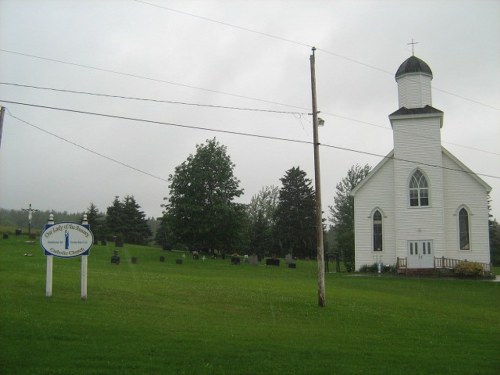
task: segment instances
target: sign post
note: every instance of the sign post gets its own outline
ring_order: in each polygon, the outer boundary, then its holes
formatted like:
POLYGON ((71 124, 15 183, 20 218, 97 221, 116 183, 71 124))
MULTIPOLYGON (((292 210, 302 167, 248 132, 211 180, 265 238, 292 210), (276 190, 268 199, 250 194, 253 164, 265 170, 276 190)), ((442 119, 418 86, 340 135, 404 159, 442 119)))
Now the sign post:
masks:
POLYGON ((47 257, 46 286, 46 297, 52 297, 53 256, 64 258, 70 258, 80 256, 82 257, 81 276, 81 299, 87 300, 87 279, 88 257, 90 249, 94 242, 94 238, 87 220, 87 215, 85 214, 81 224, 70 222, 54 223, 53 214, 50 214, 49 220, 45 227, 45 229, 41 235, 41 245, 44 250, 47 257))

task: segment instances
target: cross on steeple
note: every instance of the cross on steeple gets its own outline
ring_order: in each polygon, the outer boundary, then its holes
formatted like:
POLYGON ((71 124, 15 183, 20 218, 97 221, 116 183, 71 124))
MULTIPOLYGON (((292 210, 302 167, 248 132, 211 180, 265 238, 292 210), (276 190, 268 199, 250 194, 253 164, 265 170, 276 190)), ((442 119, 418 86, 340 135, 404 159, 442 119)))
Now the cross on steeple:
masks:
POLYGON ((415 42, 413 38, 412 38, 410 43, 407 43, 407 45, 411 45, 412 47, 412 56, 414 56, 414 47, 417 43, 418 45, 418 42, 415 42))

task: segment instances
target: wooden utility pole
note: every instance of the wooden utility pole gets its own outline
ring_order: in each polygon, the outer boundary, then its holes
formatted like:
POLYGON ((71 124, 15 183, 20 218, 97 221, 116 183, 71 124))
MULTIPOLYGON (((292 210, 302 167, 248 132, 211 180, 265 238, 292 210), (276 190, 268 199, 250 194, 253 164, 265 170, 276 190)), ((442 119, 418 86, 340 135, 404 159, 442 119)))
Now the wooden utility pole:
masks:
POLYGON ((326 306, 325 286, 324 249, 323 240, 322 206, 321 199, 320 165, 318 131, 318 116, 316 94, 315 63, 315 46, 312 49, 312 55, 310 56, 311 76, 312 101, 313 129, 314 162, 315 170, 315 184, 316 206, 316 229, 317 251, 317 262, 318 284, 318 304, 321 308, 326 306))

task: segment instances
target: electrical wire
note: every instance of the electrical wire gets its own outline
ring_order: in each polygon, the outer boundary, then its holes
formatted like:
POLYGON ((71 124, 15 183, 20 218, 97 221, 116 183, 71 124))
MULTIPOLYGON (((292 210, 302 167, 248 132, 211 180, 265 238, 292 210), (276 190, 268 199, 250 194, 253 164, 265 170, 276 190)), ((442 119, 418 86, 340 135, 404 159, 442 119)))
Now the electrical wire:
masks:
MULTIPOLYGON (((163 9, 172 12, 196 18, 213 23, 248 32, 297 45, 316 49, 316 50, 335 57, 381 72, 386 74, 393 75, 394 73, 385 69, 357 60, 323 48, 317 48, 311 44, 306 43, 275 35, 248 28, 202 16, 168 7, 163 6, 142 0, 131 0, 146 5, 163 9)), ((436 90, 470 102, 497 110, 500 110, 500 108, 460 95, 435 87, 433 88, 436 90)))
MULTIPOLYGON (((205 127, 188 125, 166 122, 137 118, 114 115, 78 110, 57 107, 53 107, 6 100, 0 98, 0 102, 38 108, 75 113, 131 121, 148 123, 157 125, 170 126, 195 130, 200 130, 242 136, 273 140, 304 144, 314 144, 310 141, 299 140, 281 137, 261 135, 253 133, 248 133, 225 130, 216 129, 205 127)), ((463 170, 425 163, 417 161, 392 157, 393 160, 398 160, 414 164, 460 172, 473 175, 487 177, 496 179, 500 179, 500 176, 491 175, 482 173, 476 173, 463 170)), ((320 146, 367 155, 387 158, 387 156, 379 154, 332 145, 322 143, 320 146)), ((85 150, 86 148, 70 141, 68 141, 85 150)), ((153 175, 156 178, 163 179, 153 175)), ((128 165, 118 162, 126 166, 128 165)), ((115 161, 114 159, 109 159, 115 161)))
MULTIPOLYGON (((308 113, 304 112, 286 111, 281 111, 266 109, 243 107, 238 107, 192 103, 176 101, 171 101, 147 98, 134 97, 112 94, 95 93, 82 91, 55 88, 4 82, 0 82, 0 85, 4 85, 42 90, 46 90, 58 92, 65 92, 75 94, 82 94, 92 96, 105 97, 141 101, 148 101, 158 103, 174 104, 190 106, 203 107, 222 109, 245 111, 261 112, 281 114, 291 114, 300 118, 308 113)), ((335 117, 373 127, 380 128, 386 130, 392 130, 389 127, 333 113, 324 111, 320 111, 321 114, 335 117)), ((476 151, 490 154, 500 156, 500 153, 490 151, 473 147, 451 142, 443 141, 443 143, 476 151)), ((402 132, 424 139, 429 139, 431 138, 415 132, 402 130, 402 132)))
POLYGON ((130 165, 108 156, 91 149, 82 145, 67 139, 33 124, 14 115, 7 108, 7 112, 9 116, 38 130, 45 133, 57 138, 63 141, 86 151, 103 158, 125 167, 154 178, 160 180, 164 182, 168 182, 168 180, 130 165))
POLYGON ((117 71, 83 64, 76 63, 50 58, 43 57, 39 56, 0 48, 0 52, 4 52, 37 59, 59 63, 67 65, 99 71, 124 76, 140 79, 182 87, 193 89, 235 97, 265 103, 283 106, 291 108, 295 108, 303 110, 307 110, 307 108, 292 105, 258 98, 242 95, 211 89, 165 80, 124 72, 117 71))
POLYGON ((304 112, 288 111, 282 111, 267 109, 244 107, 238 107, 217 105, 193 103, 176 101, 147 98, 136 97, 89 92, 48 87, 36 86, 4 82, 0 82, 0 85, 5 85, 42 90, 46 90, 58 92, 62 92, 76 94, 82 94, 92 96, 105 97, 141 101, 146 101, 158 103, 175 104, 179 105, 214 108, 233 110, 244 111, 261 112, 281 114, 302 115, 308 114, 304 112))

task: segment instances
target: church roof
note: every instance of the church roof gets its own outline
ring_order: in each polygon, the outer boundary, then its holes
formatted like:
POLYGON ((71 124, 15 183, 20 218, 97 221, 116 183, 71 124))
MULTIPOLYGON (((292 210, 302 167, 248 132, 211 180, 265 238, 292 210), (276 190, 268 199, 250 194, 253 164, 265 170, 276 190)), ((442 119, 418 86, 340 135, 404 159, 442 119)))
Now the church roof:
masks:
POLYGON ((402 107, 396 111, 389 115, 389 117, 394 116, 404 116, 411 115, 432 114, 443 114, 443 112, 429 105, 424 106, 426 107, 420 108, 410 108, 402 107))
POLYGON ((406 74, 415 73, 422 73, 428 75, 433 76, 432 72, 430 68, 427 63, 420 59, 414 56, 412 56, 406 60, 401 64, 396 73, 395 77, 396 79, 406 74))

